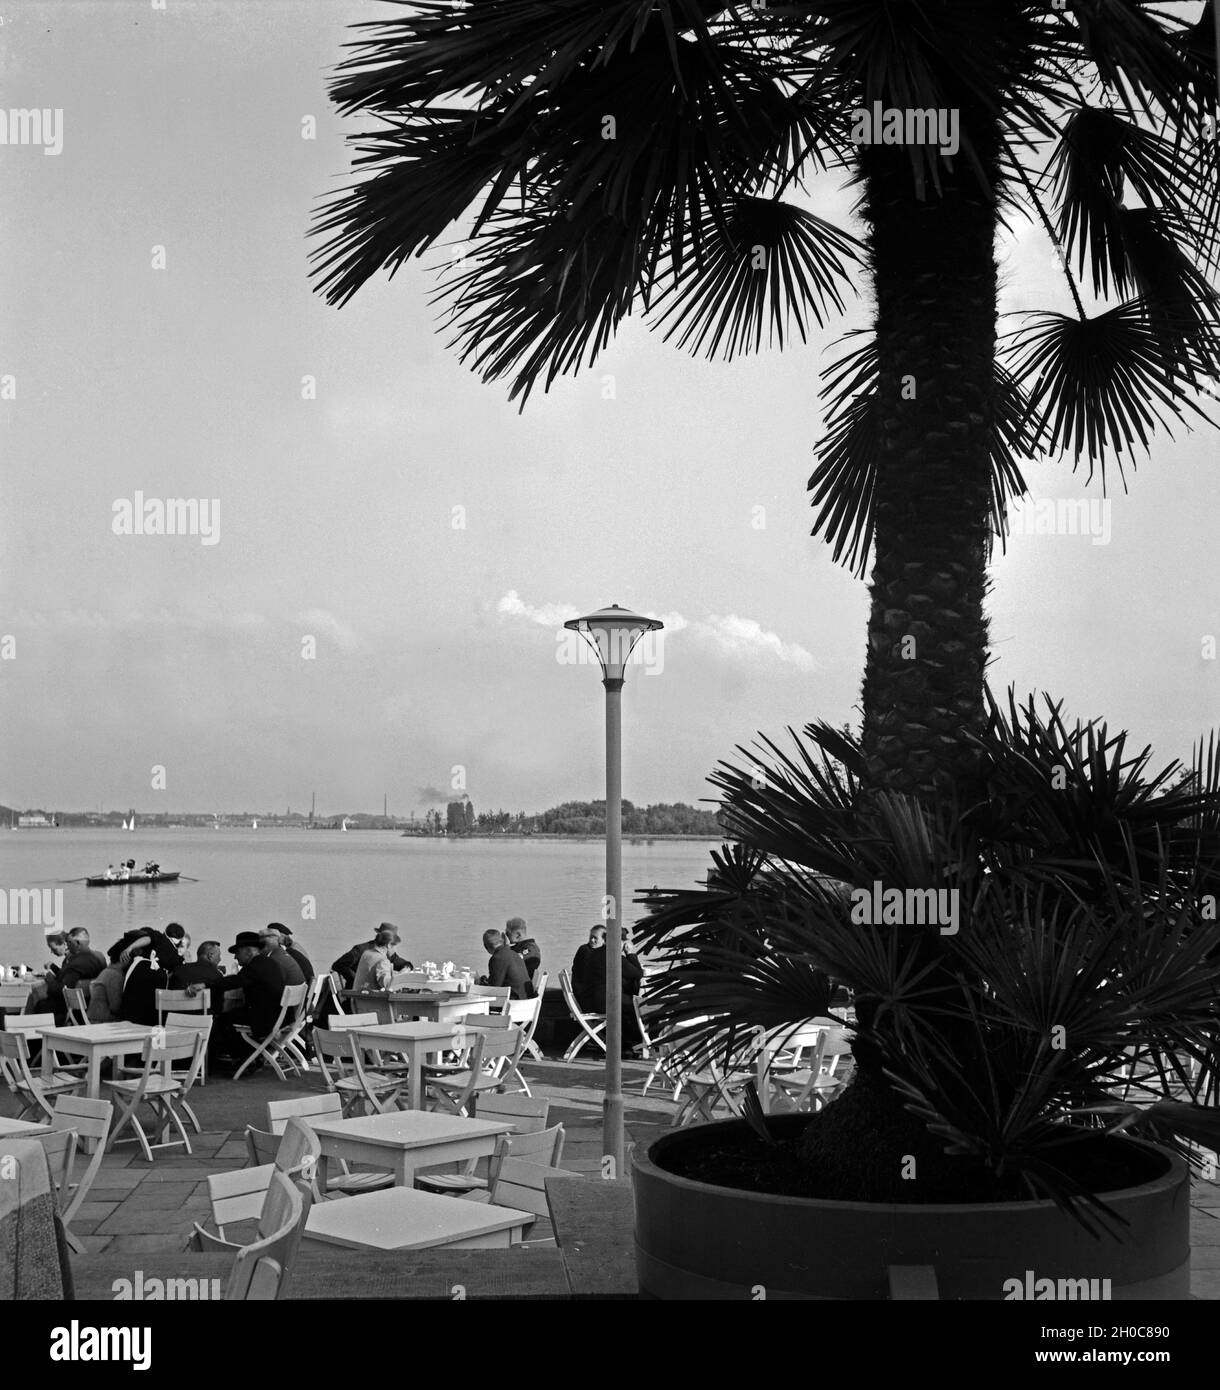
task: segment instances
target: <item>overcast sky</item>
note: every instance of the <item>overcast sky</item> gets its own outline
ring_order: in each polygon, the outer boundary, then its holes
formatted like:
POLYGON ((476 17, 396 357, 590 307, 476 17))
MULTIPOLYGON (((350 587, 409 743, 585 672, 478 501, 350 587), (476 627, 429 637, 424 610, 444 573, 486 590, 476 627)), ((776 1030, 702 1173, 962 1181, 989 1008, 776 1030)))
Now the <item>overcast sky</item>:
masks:
MULTIPOLYGON (((306 809, 315 790, 320 810, 424 809, 461 766, 475 807, 535 808, 602 793, 602 702, 594 670, 557 660, 556 622, 613 601, 664 617, 669 631, 655 675, 633 670, 624 695, 625 794, 639 803, 707 797, 706 773, 738 743, 813 719, 854 720, 864 651, 867 592, 811 536, 806 482, 821 424, 817 395, 833 339, 864 322, 865 302, 808 344, 726 364, 692 358, 632 322, 592 369, 533 398, 521 416, 503 383, 485 385, 448 350, 429 299, 438 254, 370 284, 342 311, 310 291, 305 233, 318 198, 345 181, 349 157, 324 89, 349 23, 390 13, 384 5, 333 0, 150 5, 62 0, 6 6, 0 40, 6 106, 63 109, 63 152, 2 147, 0 374, 16 377, 16 398, 1 400, 0 634, 15 638, 16 658, 0 660, 0 801, 25 808, 306 809), (219 499, 218 537, 114 535, 114 504, 144 498, 219 499)), ((992 681, 1063 696, 1072 715, 1102 716, 1169 760, 1220 719, 1218 663, 1201 655, 1204 636, 1220 633, 1220 438, 1205 429, 1167 439, 1114 496, 1108 545, 1077 536, 1017 536, 994 568, 992 681)), ((1048 243, 1032 229, 1004 245, 1005 309, 1059 304, 1048 243)), ((1026 470, 1038 496, 1082 496, 1083 484, 1063 461, 1026 470)), ((843 216, 849 202, 830 185, 818 210, 843 216)))

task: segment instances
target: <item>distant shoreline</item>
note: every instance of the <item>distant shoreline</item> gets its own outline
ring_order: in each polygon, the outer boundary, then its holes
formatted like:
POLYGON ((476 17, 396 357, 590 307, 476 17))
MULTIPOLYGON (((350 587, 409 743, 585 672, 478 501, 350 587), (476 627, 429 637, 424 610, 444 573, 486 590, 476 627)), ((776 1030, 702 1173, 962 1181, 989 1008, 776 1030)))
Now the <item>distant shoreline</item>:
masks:
MULTIPOLYGON (((532 840, 605 841, 604 833, 581 834, 562 832, 540 832, 518 833, 509 832, 443 836, 433 836, 403 834, 401 838, 418 839, 450 839, 455 841, 476 840, 532 840)), ((623 841, 635 842, 640 840, 695 841, 711 843, 720 843, 730 837, 723 835, 714 836, 705 834, 662 832, 624 832, 621 837, 623 841)))
MULTIPOLYGON (((349 827, 347 832, 341 832, 338 827, 314 827, 313 826, 262 824, 256 831, 252 826, 237 824, 224 824, 214 828, 224 831, 244 831, 259 834, 269 831, 287 831, 310 830, 320 834, 357 833, 378 833, 406 839, 432 842, 503 841, 545 841, 604 842, 604 832, 585 833, 553 832, 476 832, 458 835, 415 834, 393 827, 349 827)), ((669 832, 624 832, 621 839, 629 844, 644 841, 686 841, 718 844, 729 841, 733 838, 727 834, 715 835, 669 832)), ((213 828, 209 826, 177 824, 162 825, 147 823, 133 832, 137 839, 141 832, 149 836, 168 831, 201 831, 213 828)), ((36 828, 75 831, 91 831, 107 834, 121 834, 119 827, 91 825, 71 825, 36 828)))

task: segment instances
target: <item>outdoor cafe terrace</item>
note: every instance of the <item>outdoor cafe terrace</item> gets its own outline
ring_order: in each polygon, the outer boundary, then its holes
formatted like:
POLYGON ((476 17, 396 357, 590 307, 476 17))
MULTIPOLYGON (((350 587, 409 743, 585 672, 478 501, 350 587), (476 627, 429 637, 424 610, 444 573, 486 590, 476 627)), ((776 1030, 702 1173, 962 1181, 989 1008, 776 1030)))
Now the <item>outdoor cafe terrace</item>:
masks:
MULTIPOLYGON (((235 1269, 235 1249, 265 1237, 273 1164, 327 1196, 313 1203, 285 1285, 270 1295, 293 1299, 632 1298, 637 1296, 630 1175, 607 1173, 603 1135, 603 1060, 589 1044, 575 1057, 555 1055, 575 1028, 540 1032, 548 1050, 528 1057, 515 1048, 498 1074, 506 1089, 489 1084, 462 1115, 445 1102, 470 1100, 443 1063, 417 1094, 421 1058, 411 1054, 413 1034, 453 1025, 390 1021, 385 1001, 379 1001, 346 1068, 332 1054, 325 1072, 317 1060, 349 1029, 316 1031, 307 1067, 279 1077, 270 1065, 238 1077, 207 1077, 190 1088, 188 1105, 176 1106, 188 1143, 156 1148, 156 1139, 180 1139, 152 1110, 142 1115, 151 1162, 129 1126, 96 1151, 96 1090, 117 1104, 105 1123, 115 1131, 142 1070, 127 1056, 128 1090, 120 1093, 94 1073, 98 1051, 120 1058, 122 1049, 77 1039, 76 1051, 24 1066, 27 1078, 63 1078, 49 1117, 19 1086, 0 1093, 0 1155, 28 1153, 40 1139, 54 1183, 57 1157, 72 1164, 72 1184, 61 1188, 57 1206, 72 1245, 70 1277, 76 1299, 128 1298, 134 1281, 180 1280, 221 1297, 235 1269), (563 1147, 538 1150, 560 1125, 563 1147), (514 1168, 514 1145, 526 1151, 514 1168)), ((626 1144, 643 1147, 678 1124, 726 1115, 731 1089, 691 1074, 679 1100, 649 1059, 623 1062, 626 1144)), ((54 1226, 44 1221, 44 1259, 34 1261, 39 1212, 10 1206, 0 1212, 0 1298, 58 1296, 54 1226)), ((1220 1299, 1220 1182, 1196 1178, 1191 1189, 1192 1297, 1220 1299)), ((811 1068, 778 1070, 773 1100, 800 1099, 813 1109, 837 1086, 825 1027, 813 1027, 796 1043, 810 1046, 811 1068)), ((516 1034, 515 1026, 490 1025, 444 1039, 482 1046, 516 1034)), ((147 1077, 164 1074, 147 1039, 125 1035, 128 1052, 144 1050, 147 1077)), ((187 1037, 174 1076, 202 1055, 187 1037)), ((8 1012, 3 1035, 20 1036, 19 1014, 8 1012)), ((18 1073, 9 1040, 4 1060, 10 1078, 18 1073)))

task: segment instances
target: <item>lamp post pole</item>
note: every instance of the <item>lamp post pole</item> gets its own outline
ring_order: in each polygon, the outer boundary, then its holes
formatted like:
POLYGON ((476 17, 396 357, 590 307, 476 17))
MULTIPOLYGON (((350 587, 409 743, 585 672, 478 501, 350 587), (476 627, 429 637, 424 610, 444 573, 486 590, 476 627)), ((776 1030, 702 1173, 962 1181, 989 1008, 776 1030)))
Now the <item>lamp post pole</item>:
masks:
POLYGON ((606 677, 603 682, 606 692, 606 898, 604 907, 606 923, 606 1073, 603 1112, 604 1154, 612 1158, 614 1177, 624 1177, 624 1101, 622 1089, 622 952, 620 927, 622 882, 621 849, 621 701, 622 679, 606 677))
POLYGON ((625 1145, 624 1101, 622 1086, 623 985, 621 827, 621 695, 626 667, 636 643, 645 634, 661 630, 663 622, 611 605, 603 610, 564 622, 565 628, 581 634, 599 660, 606 696, 606 889, 602 915, 605 925, 605 1039, 606 1056, 603 1107, 603 1155, 612 1162, 612 1177, 624 1177, 625 1145))

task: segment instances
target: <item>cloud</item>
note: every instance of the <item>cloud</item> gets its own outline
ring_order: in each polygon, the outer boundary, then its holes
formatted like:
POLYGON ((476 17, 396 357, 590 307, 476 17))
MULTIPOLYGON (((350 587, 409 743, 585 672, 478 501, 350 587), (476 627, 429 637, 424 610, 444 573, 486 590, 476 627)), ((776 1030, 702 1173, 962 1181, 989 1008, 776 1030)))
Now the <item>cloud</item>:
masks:
POLYGON ((328 638, 343 651, 350 652, 357 650, 360 646, 360 640, 354 630, 326 610, 312 609, 298 615, 296 619, 308 633, 319 634, 328 638))
POLYGON ((459 798, 456 793, 431 786, 423 786, 416 789, 416 804, 420 805, 440 803, 440 805, 447 805, 450 800, 459 798))
POLYGON ((753 657, 761 655, 768 655, 783 663, 804 671, 816 670, 816 661, 809 651, 795 643, 786 643, 774 632, 765 629, 756 620, 731 614, 723 617, 715 615, 696 622, 693 631, 730 655, 753 657))
POLYGON ((557 628, 570 619, 580 616, 580 609, 575 606, 567 604, 548 604, 540 606, 531 606, 524 603, 515 590, 511 590, 498 601, 497 612, 523 618, 543 626, 557 628))
MULTIPOLYGON (((818 666, 812 654, 798 644, 785 642, 775 632, 765 629, 757 620, 732 614, 724 616, 710 615, 706 618, 689 620, 679 612, 661 614, 647 613, 649 617, 658 617, 664 624, 663 635, 668 636, 686 630, 693 637, 730 656, 754 659, 767 656, 802 671, 814 671, 818 666)), ((556 628, 569 618, 577 616, 580 610, 570 604, 527 605, 514 589, 499 600, 497 613, 523 618, 546 627, 556 628)))

